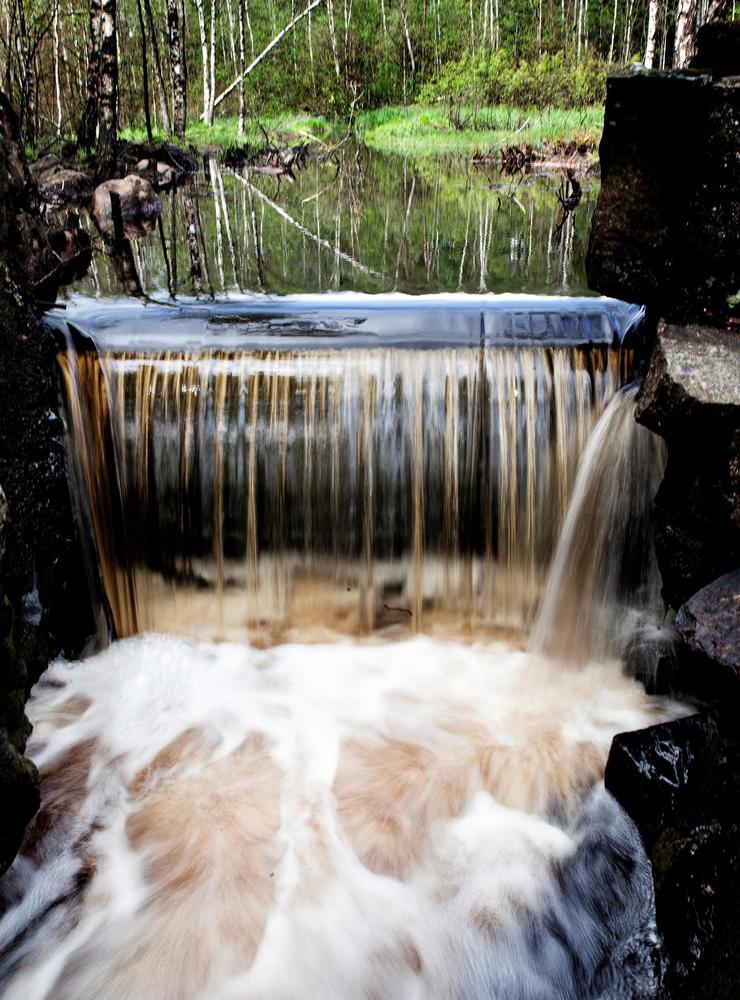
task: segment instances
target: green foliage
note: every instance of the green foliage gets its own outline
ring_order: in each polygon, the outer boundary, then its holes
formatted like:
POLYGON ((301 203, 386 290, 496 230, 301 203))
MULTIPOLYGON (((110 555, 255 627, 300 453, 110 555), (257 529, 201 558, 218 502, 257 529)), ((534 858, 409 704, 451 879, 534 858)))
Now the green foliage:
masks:
MULTIPOLYGON (((244 82, 244 98, 248 114, 266 119, 281 115, 318 114, 332 120, 385 107, 447 105, 451 112, 495 107, 577 109, 603 101, 607 57, 621 61, 643 51, 647 0, 616 6, 609 0, 593 0, 587 5, 538 5, 529 0, 502 0, 493 7, 478 0, 404 0, 403 4, 365 0, 353 0, 352 4, 334 5, 334 33, 330 31, 327 5, 320 6, 282 38, 244 82)), ((8 64, 6 86, 21 113, 35 121, 35 127, 23 129, 42 153, 52 137, 75 135, 87 94, 88 3, 60 7, 56 50, 46 0, 24 0, 30 63, 10 12, 18 7, 12 0, 0 0, 16 35, 0 41, 0 52, 8 64)), ((183 0, 186 12, 184 45, 187 74, 187 115, 192 141, 222 145, 237 141, 232 125, 240 107, 237 87, 216 107, 216 123, 207 135, 198 124, 204 107, 203 52, 194 0, 183 0)), ((137 127, 145 121, 141 34, 136 0, 117 0, 119 125, 137 127)), ((204 0, 206 25, 214 12, 216 94, 231 86, 240 71, 238 4, 204 0)), ((161 131, 160 89, 154 63, 162 67, 164 102, 173 109, 165 0, 151 0, 155 37, 145 28, 150 112, 154 129, 161 131)), ((303 7, 294 0, 249 0, 244 62, 252 62, 303 7)), ((455 129, 490 131, 489 125, 464 118, 450 121, 455 129)), ((436 117, 425 122, 430 130, 439 127, 436 117)))
POLYGON ((504 104, 519 107, 574 109, 601 103, 605 94, 606 68, 603 63, 589 58, 577 63, 569 63, 561 51, 553 55, 546 53, 536 60, 515 62, 507 50, 501 49, 484 56, 472 56, 467 52, 458 60, 445 65, 437 78, 420 89, 419 99, 422 104, 443 100, 457 103, 504 104))

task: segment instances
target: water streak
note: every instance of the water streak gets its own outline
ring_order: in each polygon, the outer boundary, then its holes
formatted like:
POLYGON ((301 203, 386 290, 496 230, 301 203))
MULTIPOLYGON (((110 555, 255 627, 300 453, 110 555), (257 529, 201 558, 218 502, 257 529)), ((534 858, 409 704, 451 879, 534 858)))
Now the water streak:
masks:
POLYGON ((324 345, 311 350, 77 351, 71 346, 60 356, 78 487, 89 512, 105 591, 117 636, 153 629, 263 642, 321 636, 325 629, 358 635, 385 628, 396 632, 520 630, 531 622, 566 507, 578 460, 593 425, 630 370, 631 352, 606 347, 521 349, 449 347, 421 351, 394 347, 334 351, 324 345))
POLYGON ((581 461, 572 497, 532 637, 532 648, 571 664, 622 656, 639 622, 657 624, 662 618, 661 582, 655 553, 651 510, 665 467, 665 447, 662 438, 636 423, 634 415, 638 384, 627 386, 612 400, 591 437, 581 461))

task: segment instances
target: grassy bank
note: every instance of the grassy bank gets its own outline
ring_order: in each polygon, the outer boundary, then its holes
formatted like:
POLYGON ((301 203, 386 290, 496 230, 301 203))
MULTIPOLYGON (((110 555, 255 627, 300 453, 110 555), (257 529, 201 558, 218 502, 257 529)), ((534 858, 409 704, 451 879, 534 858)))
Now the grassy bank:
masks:
MULTIPOLYGON (((527 110, 499 106, 475 109, 457 108, 453 114, 444 106, 431 107, 414 105, 406 107, 387 107, 358 114, 356 127, 368 145, 386 153, 418 157, 451 154, 470 156, 474 151, 489 152, 513 143, 527 143, 536 148, 543 144, 574 139, 598 143, 603 125, 603 108, 593 107, 576 110, 527 110)), ((187 142, 199 148, 210 146, 222 150, 237 145, 262 145, 264 141, 262 126, 275 143, 306 141, 331 142, 346 131, 346 123, 306 114, 264 115, 248 121, 243 135, 239 137, 236 118, 220 118, 210 127, 198 122, 191 123, 186 134, 187 142)), ((146 131, 140 127, 123 129, 120 137, 137 141, 146 141, 146 131)), ((164 136, 155 135, 157 141, 164 140, 164 136)))
MULTIPOLYGON (((339 125, 334 125, 321 116, 297 113, 260 116, 258 120, 250 118, 246 121, 244 133, 239 135, 237 117, 219 117, 210 127, 197 120, 189 124, 186 131, 186 142, 199 149, 208 147, 223 150, 236 146, 250 145, 261 146, 265 140, 263 128, 275 143, 322 140, 328 139, 339 125)), ((120 129, 120 137, 125 140, 147 143, 146 128, 142 125, 120 129)), ((154 131, 154 143, 167 142, 168 136, 154 131)))
POLYGON ((546 142, 566 141, 576 138, 598 143, 603 125, 603 108, 593 107, 577 110, 528 110, 500 107, 476 109, 458 108, 452 117, 446 107, 389 107, 361 114, 357 122, 368 145, 386 152, 414 156, 449 154, 471 155, 474 150, 486 152, 514 143, 537 147, 546 142))

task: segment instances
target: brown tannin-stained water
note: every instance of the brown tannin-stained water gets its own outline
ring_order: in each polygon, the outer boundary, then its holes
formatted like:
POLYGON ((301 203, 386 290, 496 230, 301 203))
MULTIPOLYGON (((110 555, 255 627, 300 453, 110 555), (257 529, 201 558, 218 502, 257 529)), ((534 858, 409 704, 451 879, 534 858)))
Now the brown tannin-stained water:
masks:
POLYGON ((382 1000, 568 1000, 651 997, 658 990, 659 960, 650 869, 634 827, 602 787, 603 769, 613 735, 680 715, 682 707, 648 695, 619 662, 633 629, 660 622, 659 579, 649 540, 650 507, 664 460, 656 437, 635 423, 631 356, 611 333, 630 318, 618 306, 580 302, 457 302, 459 324, 436 331, 431 312, 388 334, 399 317, 286 316, 273 299, 268 316, 183 314, 154 329, 144 308, 77 327, 60 354, 77 504, 117 641, 79 663, 52 663, 28 703, 35 731, 28 749, 41 772, 43 803, 2 889, 0 987, 6 1000, 245 1000, 382 1000))
POLYGON ((441 631, 449 635, 520 634, 531 622, 565 512, 580 454, 604 407, 630 375, 631 353, 606 343, 499 347, 498 340, 419 348, 387 335, 371 346, 333 347, 336 331, 291 349, 282 333, 251 347, 249 334, 227 346, 177 350, 164 343, 137 352, 108 346, 105 331, 100 349, 69 350, 61 359, 82 506, 89 510, 102 579, 118 637, 148 630, 183 632, 205 638, 267 642, 321 638, 334 631, 357 636, 388 629, 398 635, 441 631))

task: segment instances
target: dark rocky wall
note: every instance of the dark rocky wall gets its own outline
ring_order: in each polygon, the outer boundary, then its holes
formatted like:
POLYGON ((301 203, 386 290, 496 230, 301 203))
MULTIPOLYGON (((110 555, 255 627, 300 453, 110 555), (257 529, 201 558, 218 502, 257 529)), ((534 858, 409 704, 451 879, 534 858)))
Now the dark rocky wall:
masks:
POLYGON ((655 540, 668 616, 676 615, 676 646, 661 666, 658 686, 703 708, 702 715, 615 738, 605 774, 606 784, 637 823, 653 866, 657 918, 664 951, 663 992, 664 1000, 723 1000, 736 996, 740 979, 740 932, 738 859, 740 849, 740 479, 740 39, 740 24, 704 26, 692 72, 630 71, 609 80, 604 135, 601 146, 602 188, 593 223, 587 265, 591 288, 646 305, 650 356, 635 417, 667 440, 668 462, 654 507, 655 540))
POLYGON ((14 113, 0 93, 0 487, 4 494, 0 572, 0 845, 0 871, 13 859, 28 820, 38 807, 38 782, 34 766, 22 757, 30 727, 23 711, 28 692, 51 658, 62 650, 77 652, 93 627, 79 545, 76 541, 67 482, 63 424, 60 418, 54 342, 51 334, 42 324, 35 304, 40 291, 55 295, 61 259, 52 247, 67 237, 47 233, 35 210, 32 186, 24 160, 14 113))
POLYGON ((724 45, 718 47, 716 25, 701 31, 697 61, 706 71, 657 71, 634 67, 608 79, 604 132, 600 147, 602 187, 594 217, 587 260, 589 286, 609 295, 651 305, 658 315, 677 322, 696 321, 723 325, 731 314, 740 319, 740 26, 723 26, 724 45))
POLYGON ((678 326, 661 322, 658 326, 656 341, 637 405, 637 420, 665 438, 668 444, 668 464, 655 502, 656 546, 666 604, 676 611, 692 594, 716 578, 740 566, 740 335, 693 324, 678 326))

